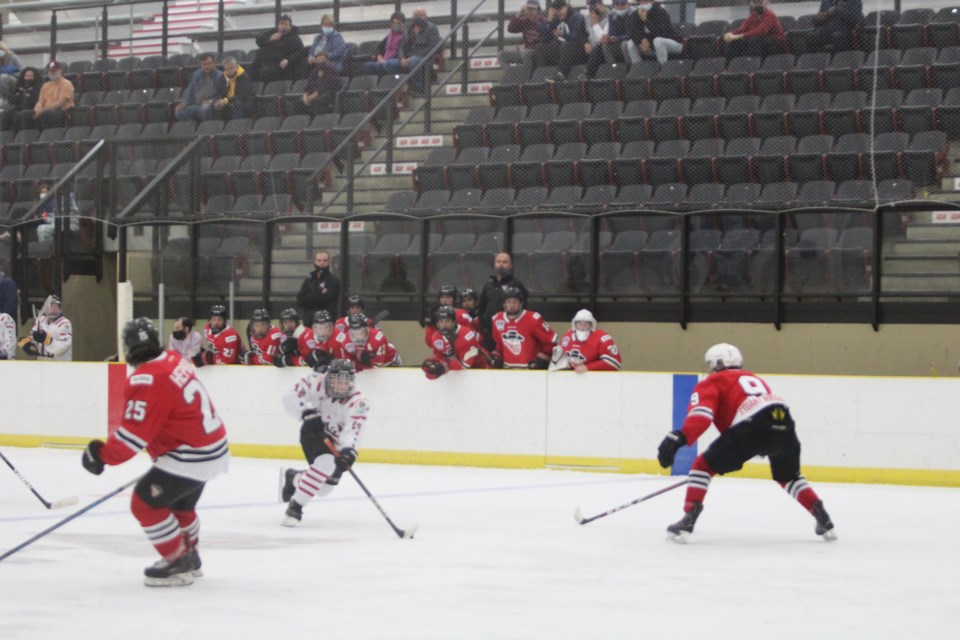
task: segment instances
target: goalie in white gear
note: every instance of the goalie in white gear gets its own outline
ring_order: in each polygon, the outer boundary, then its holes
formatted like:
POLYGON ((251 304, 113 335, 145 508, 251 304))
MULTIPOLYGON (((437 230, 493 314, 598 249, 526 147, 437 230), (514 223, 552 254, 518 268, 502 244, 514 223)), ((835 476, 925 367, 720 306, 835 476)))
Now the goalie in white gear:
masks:
POLYGON ((282 526, 294 527, 302 520, 302 508, 314 497, 328 495, 339 482, 341 476, 356 460, 358 443, 366 422, 369 406, 365 396, 354 388, 356 371, 352 362, 345 359, 335 359, 329 363, 325 373, 314 371, 298 380, 292 389, 284 394, 283 403, 288 413, 301 420, 300 443, 309 467, 305 470, 281 469, 281 500, 288 503, 282 526))
POLYGON ((580 309, 571 321, 571 329, 561 339, 552 359, 551 370, 572 369, 579 374, 588 371, 611 371, 620 370, 622 363, 621 356, 612 336, 597 328, 597 321, 588 309, 580 309))
POLYGON ((19 345, 26 354, 42 360, 72 361, 72 322, 63 315, 62 302, 58 296, 50 295, 46 300, 28 336, 21 338, 19 345))

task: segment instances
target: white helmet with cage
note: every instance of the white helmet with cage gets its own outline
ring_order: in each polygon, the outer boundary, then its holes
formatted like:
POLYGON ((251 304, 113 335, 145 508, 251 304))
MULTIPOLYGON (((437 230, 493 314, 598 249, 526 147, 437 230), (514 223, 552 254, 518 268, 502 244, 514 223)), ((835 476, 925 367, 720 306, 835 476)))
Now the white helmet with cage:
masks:
POLYGON ((707 369, 710 372, 720 371, 726 369, 738 369, 742 367, 743 363, 743 357, 739 349, 731 344, 723 343, 719 343, 709 348, 704 357, 707 369))
POLYGON ((597 322, 592 313, 586 309, 582 309, 577 312, 572 320, 571 325, 575 333, 577 340, 582 342, 588 338, 590 333, 596 330, 597 322), (582 322, 587 322, 591 325, 588 330, 583 330, 578 327, 578 323, 582 322))

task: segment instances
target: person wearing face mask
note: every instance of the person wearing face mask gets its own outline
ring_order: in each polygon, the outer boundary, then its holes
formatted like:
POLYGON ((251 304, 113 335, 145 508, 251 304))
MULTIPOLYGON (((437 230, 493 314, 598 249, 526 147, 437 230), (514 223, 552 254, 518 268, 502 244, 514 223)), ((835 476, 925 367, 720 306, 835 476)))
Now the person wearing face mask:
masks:
POLYGON ((321 51, 318 55, 314 66, 307 80, 302 99, 306 112, 311 115, 330 113, 334 112, 336 107, 336 97, 342 87, 342 83, 339 75, 336 71, 326 60, 326 53, 321 51))
POLYGON ((487 351, 492 351, 495 347, 492 331, 492 318, 503 309, 504 297, 506 288, 513 287, 521 291, 524 304, 529 296, 529 292, 525 285, 513 276, 513 263, 510 254, 502 252, 496 254, 494 260, 494 273, 485 284, 481 292, 477 306, 477 317, 479 321, 481 336, 481 344, 487 351))
POLYGON ((4 130, 12 129, 15 125, 16 115, 22 111, 32 111, 38 99, 41 86, 40 73, 35 67, 25 67, 20 72, 8 96, 8 108, 3 111, 0 124, 4 130))
POLYGON ((305 278, 297 295, 297 306, 302 309, 301 318, 314 318, 317 311, 323 310, 328 312, 333 319, 337 317, 337 307, 340 294, 340 280, 330 271, 330 254, 324 250, 320 250, 315 253, 314 270, 305 278))
POLYGON ((328 68, 333 69, 338 75, 342 73, 343 65, 348 53, 348 46, 341 33, 335 29, 333 16, 328 14, 321 17, 321 33, 314 39, 307 56, 307 68, 309 73, 318 62, 317 57, 320 52, 325 52, 327 56, 326 63, 328 68))
POLYGON ((642 55, 653 53, 660 64, 666 63, 670 54, 679 55, 683 48, 680 37, 677 33, 666 10, 657 2, 639 4, 637 11, 637 20, 633 23, 632 36, 632 44, 629 48, 629 53, 633 62, 639 61, 642 55))
POLYGON ((616 371, 621 369, 622 361, 619 351, 612 337, 604 331, 597 329, 597 321, 588 309, 580 309, 571 321, 571 329, 561 338, 559 347, 563 354, 549 366, 551 370, 571 369, 577 373, 583 373, 587 371, 616 371))
POLYGON ((73 84, 63 76, 63 68, 60 62, 53 60, 46 67, 50 79, 41 86, 37 100, 31 110, 23 110, 17 116, 19 129, 41 129, 67 126, 67 114, 73 109, 75 93, 73 84))
POLYGON ((174 323, 173 329, 168 344, 168 349, 176 352, 188 358, 192 358, 200 352, 202 344, 202 337, 198 332, 193 330, 194 324, 192 319, 185 317, 180 317, 174 323))
POLYGON ((390 30, 380 43, 378 47, 378 52, 370 60, 365 63, 365 73, 375 75, 385 75, 387 71, 384 63, 389 60, 399 60, 403 44, 405 24, 405 15, 401 12, 395 12, 391 17, 390 30))
MULTIPOLYGON (((618 62, 633 61, 630 51, 635 51, 635 46, 630 38, 632 33, 635 28, 634 24, 637 20, 637 14, 634 8, 630 6, 628 0, 613 0, 612 7, 608 13, 608 29, 607 36, 602 42, 605 61, 609 63, 618 62)), ((639 61, 639 53, 635 61, 639 61)))
POLYGON ((741 56, 753 56, 760 57, 785 52, 786 40, 785 33, 776 15, 767 5, 766 0, 751 0, 750 9, 750 14, 738 28, 723 35, 723 40, 726 45, 726 54, 728 59, 741 56))

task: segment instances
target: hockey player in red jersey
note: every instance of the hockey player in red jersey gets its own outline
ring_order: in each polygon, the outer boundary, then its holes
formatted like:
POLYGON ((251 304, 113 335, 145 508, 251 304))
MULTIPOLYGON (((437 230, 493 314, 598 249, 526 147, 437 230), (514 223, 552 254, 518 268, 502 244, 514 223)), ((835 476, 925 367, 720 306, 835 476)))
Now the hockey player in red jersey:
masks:
POLYGON ((567 368, 573 369, 576 373, 583 373, 587 371, 620 371, 622 362, 620 353, 612 337, 604 331, 597 329, 597 321, 588 309, 580 309, 571 322, 572 329, 561 338, 560 345, 563 353, 559 362, 550 366, 556 370, 567 368))
POLYGON ((202 350, 193 357, 193 363, 199 367, 210 364, 235 364, 239 361, 240 351, 242 344, 239 334, 231 327, 227 325, 226 316, 226 308, 221 304, 212 305, 210 322, 204 328, 205 343, 202 350))
POLYGON ((311 372, 299 380, 292 389, 283 396, 284 406, 290 415, 302 421, 300 432, 300 443, 309 467, 305 470, 281 469, 281 501, 288 503, 281 525, 293 528, 301 522, 303 507, 314 498, 328 495, 338 484, 343 473, 350 468, 357 458, 357 448, 366 422, 369 404, 363 394, 354 388, 355 372, 353 363, 345 359, 334 359, 324 370, 311 372))
POLYGON ((293 366, 300 366, 305 364, 305 357, 311 352, 314 341, 312 328, 301 325, 299 313, 293 308, 287 308, 281 314, 281 331, 278 351, 273 358, 273 364, 278 367, 293 366))
POLYGON ((703 503, 712 477, 717 474, 723 475, 741 469, 744 463, 758 455, 768 457, 773 478, 816 519, 815 533, 828 541, 836 539, 834 526, 819 497, 800 472, 800 446, 789 407, 784 399, 772 393, 767 383, 750 371, 742 369, 743 359, 739 350, 733 345, 722 343, 712 346, 705 354, 708 376, 696 385, 690 399, 688 411, 681 430, 669 433, 660 444, 657 459, 664 469, 672 465, 677 451, 683 446, 695 442, 713 423, 721 434, 693 463, 689 476, 683 518, 667 528, 671 540, 682 542, 690 535, 703 508, 703 503))
POLYGON ((336 350, 335 357, 350 359, 354 364, 357 372, 379 367, 400 365, 400 359, 396 349, 387 339, 385 335, 380 329, 370 326, 370 322, 364 314, 350 315, 347 322, 349 329, 345 332, 337 332, 335 336, 336 350))
POLYGON ((95 439, 88 444, 82 456, 83 468, 96 475, 102 474, 105 465, 119 465, 145 448, 154 464, 137 482, 131 501, 131 511, 162 558, 145 570, 145 585, 150 586, 180 586, 190 584, 203 573, 197 548, 200 526, 195 508, 207 481, 228 469, 229 453, 226 430, 204 386, 196 377, 196 372, 190 361, 175 351, 164 351, 161 346, 159 332, 146 317, 126 323, 122 333, 125 359, 134 369, 127 379, 124 391, 125 407, 122 422, 106 441, 95 439))
POLYGON ((351 294, 347 300, 347 314, 337 319, 335 323, 335 330, 346 333, 348 330, 348 320, 350 316, 355 315, 364 314, 365 308, 365 300, 360 294, 351 294))
POLYGON ((315 312, 307 346, 307 354, 303 359, 303 364, 315 369, 324 370, 332 360, 337 350, 336 332, 331 314, 325 310, 315 312))
POLYGON ((556 334, 540 314, 523 308, 524 296, 521 290, 515 287, 508 287, 504 292, 503 310, 493 316, 492 327, 495 349, 492 357, 497 364, 502 363, 502 367, 508 368, 548 369, 553 348, 557 340, 556 334))
POLYGON ((443 375, 450 370, 470 369, 478 359, 478 335, 469 326, 458 323, 456 313, 452 306, 441 306, 436 313, 436 323, 437 327, 433 332, 430 342, 433 353, 431 357, 424 360, 421 367, 428 379, 435 379, 443 375))
POLYGON ((479 333, 480 329, 479 316, 477 308, 478 300, 478 294, 471 288, 465 288, 461 293, 460 307, 471 319, 471 327, 479 333))
POLYGON ((280 343, 282 334, 279 329, 271 325, 269 312, 265 309, 256 309, 251 316, 250 349, 243 355, 243 363, 253 365, 273 365, 274 359, 279 352, 280 343))
POLYGON ((440 288, 437 298, 437 302, 432 306, 426 318, 420 321, 421 327, 425 328, 424 340, 426 345, 431 348, 433 347, 432 342, 434 333, 437 328, 437 313, 440 308, 446 306, 454 309, 456 322, 471 327, 473 319, 466 311, 457 307, 459 296, 457 288, 452 285, 443 285, 440 288))

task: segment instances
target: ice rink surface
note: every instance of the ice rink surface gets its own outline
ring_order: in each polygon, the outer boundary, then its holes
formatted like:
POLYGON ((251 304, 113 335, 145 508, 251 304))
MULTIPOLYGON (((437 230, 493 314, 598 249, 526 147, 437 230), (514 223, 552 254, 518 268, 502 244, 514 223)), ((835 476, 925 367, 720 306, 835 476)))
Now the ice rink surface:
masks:
MULTIPOLYGON (((503 470, 363 464, 362 455, 355 469, 400 528, 420 524, 414 540, 400 540, 349 477, 330 496, 307 505, 300 528, 279 527, 284 507, 276 501, 278 468, 292 461, 233 458, 230 473, 209 483, 199 506, 204 576, 188 587, 157 589, 142 585, 142 571, 157 556, 128 510, 129 492, 123 493, 0 563, 0 633, 4 640, 202 638, 522 639, 565 638, 855 639, 960 637, 960 560, 955 534, 960 528, 960 491, 954 489, 844 484, 814 484, 837 525, 838 541, 829 544, 813 534, 814 520, 772 481, 718 478, 713 484, 695 533, 686 546, 665 541, 665 526, 681 517, 683 488, 581 527, 571 516, 578 505, 588 517, 672 483, 670 477, 613 475, 551 470, 503 470)), ((94 478, 81 469, 79 451, 5 447, 3 451, 48 501, 78 495, 80 505, 48 512, 4 465, 0 469, 0 552, 6 551, 147 469, 145 455, 94 478)))

